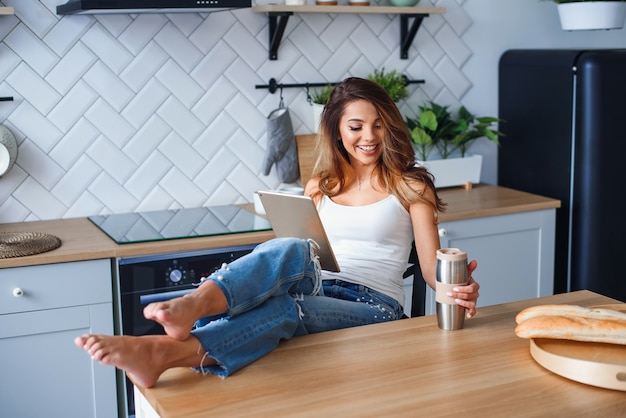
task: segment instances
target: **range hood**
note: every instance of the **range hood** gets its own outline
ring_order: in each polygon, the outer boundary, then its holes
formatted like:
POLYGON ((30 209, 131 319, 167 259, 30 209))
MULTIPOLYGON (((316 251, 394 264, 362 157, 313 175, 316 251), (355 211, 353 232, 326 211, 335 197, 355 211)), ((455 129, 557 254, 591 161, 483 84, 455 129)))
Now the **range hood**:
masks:
POLYGON ((236 8, 244 8, 251 7, 251 0, 69 0, 66 4, 58 5, 56 10, 59 15, 77 14, 134 13, 150 13, 211 12, 236 8))

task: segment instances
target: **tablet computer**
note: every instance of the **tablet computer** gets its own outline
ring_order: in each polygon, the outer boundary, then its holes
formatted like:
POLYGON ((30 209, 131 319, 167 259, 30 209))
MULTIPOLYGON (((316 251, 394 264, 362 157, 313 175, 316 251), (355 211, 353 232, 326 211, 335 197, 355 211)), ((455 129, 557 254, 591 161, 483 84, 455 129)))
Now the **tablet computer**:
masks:
POLYGON ((317 210, 311 197, 271 191, 257 191, 258 194, 276 237, 291 237, 314 240, 320 247, 318 254, 322 269, 338 273, 340 270, 317 210))

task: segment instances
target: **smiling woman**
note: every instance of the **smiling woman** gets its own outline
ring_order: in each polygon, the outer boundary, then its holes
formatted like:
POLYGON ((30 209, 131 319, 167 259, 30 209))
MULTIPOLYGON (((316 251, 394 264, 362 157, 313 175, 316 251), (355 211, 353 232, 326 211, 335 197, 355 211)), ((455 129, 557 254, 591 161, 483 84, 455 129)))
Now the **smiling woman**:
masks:
POLYGON ((415 167, 415 158, 408 129, 393 99, 381 85, 373 81, 357 78, 348 78, 335 87, 325 110, 324 119, 320 127, 320 139, 317 149, 317 158, 314 175, 319 176, 320 192, 328 195, 337 201, 344 200, 343 192, 349 193, 354 190, 358 190, 360 181, 363 191, 363 182, 368 181, 370 196, 359 195, 358 203, 351 201, 350 205, 370 203, 388 194, 396 194, 407 209, 414 199, 430 205, 436 210, 442 208, 441 202, 429 199, 424 194, 432 184, 432 176, 423 168, 415 167))
MULTIPOLYGON (((409 131, 395 103, 385 89, 374 81, 358 78, 348 78, 335 87, 326 106, 321 124, 317 147, 317 159, 311 180, 306 183, 305 194, 313 197, 332 242, 337 242, 340 248, 333 247, 350 267, 347 271, 359 271, 356 276, 342 278, 345 269, 334 275, 347 281, 374 286, 395 297, 401 297, 387 281, 396 276, 380 262, 381 257, 396 261, 406 260, 405 247, 400 245, 390 253, 385 252, 395 244, 414 238, 423 276, 430 286, 434 286, 435 264, 435 253, 440 244, 436 225, 438 211, 445 207, 437 195, 430 172, 416 164, 409 131), (394 225, 384 225, 385 233, 380 233, 380 219, 395 219, 394 225), (369 236, 359 235, 367 227, 369 236), (382 276, 389 277, 378 283, 382 276), (408 236, 398 233, 403 230, 408 236), (368 268, 360 269, 364 264, 368 268)), ((470 316, 476 312, 470 307, 470 316)))

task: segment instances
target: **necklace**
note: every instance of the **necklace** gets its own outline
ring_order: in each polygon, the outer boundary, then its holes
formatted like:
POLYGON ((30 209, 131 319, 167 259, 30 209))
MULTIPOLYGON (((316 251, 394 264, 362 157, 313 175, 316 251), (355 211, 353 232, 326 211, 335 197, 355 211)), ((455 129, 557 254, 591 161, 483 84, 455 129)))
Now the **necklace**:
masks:
POLYGON ((358 185, 358 191, 361 191, 361 187, 362 183, 371 179, 371 176, 368 177, 364 179, 360 180, 357 179, 358 185))

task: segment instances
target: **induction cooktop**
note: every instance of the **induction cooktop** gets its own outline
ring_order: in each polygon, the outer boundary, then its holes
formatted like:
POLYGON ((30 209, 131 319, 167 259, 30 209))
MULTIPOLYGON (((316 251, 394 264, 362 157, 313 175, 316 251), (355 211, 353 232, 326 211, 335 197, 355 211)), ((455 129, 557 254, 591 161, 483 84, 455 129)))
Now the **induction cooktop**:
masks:
POLYGON ((220 235, 271 230, 271 226, 268 220, 236 205, 224 205, 205 207, 154 211, 133 213, 90 216, 88 219, 98 227, 118 244, 123 244, 220 235))

